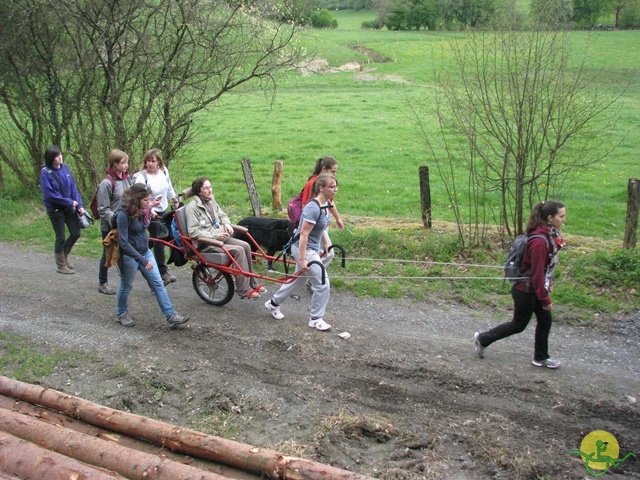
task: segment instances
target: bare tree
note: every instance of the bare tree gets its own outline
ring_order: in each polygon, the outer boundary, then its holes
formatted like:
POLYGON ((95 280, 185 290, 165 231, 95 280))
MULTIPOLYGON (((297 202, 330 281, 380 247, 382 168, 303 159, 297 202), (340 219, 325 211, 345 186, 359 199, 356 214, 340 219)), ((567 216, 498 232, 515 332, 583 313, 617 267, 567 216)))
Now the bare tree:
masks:
POLYGON ((589 72, 584 59, 570 58, 569 33, 556 31, 509 31, 493 32, 470 31, 462 41, 451 44, 452 61, 437 75, 435 108, 421 101, 413 105, 420 126, 422 138, 437 164, 456 214, 462 243, 482 244, 488 222, 499 225, 507 237, 522 233, 531 206, 538 201, 560 195, 565 181, 611 151, 608 133, 613 127, 613 119, 607 112, 619 95, 602 94, 596 75, 589 72), (434 134, 426 120, 432 112, 440 129, 434 134))
POLYGON ((213 0, 159 0, 155 2, 140 0, 89 0, 83 3, 72 0, 7 0, 0 9, 0 98, 10 122, 4 123, 0 135, 0 159, 26 184, 35 184, 43 150, 49 144, 58 144, 75 164, 81 186, 93 185, 101 174, 108 151, 115 147, 136 155, 153 146, 161 149, 169 163, 193 137, 193 123, 196 113, 213 107, 222 95, 243 85, 275 90, 277 72, 295 65, 303 53, 294 41, 296 26, 272 21, 279 16, 274 5, 257 0, 235 1, 213 0), (17 142, 22 146, 18 149, 6 147, 17 142))

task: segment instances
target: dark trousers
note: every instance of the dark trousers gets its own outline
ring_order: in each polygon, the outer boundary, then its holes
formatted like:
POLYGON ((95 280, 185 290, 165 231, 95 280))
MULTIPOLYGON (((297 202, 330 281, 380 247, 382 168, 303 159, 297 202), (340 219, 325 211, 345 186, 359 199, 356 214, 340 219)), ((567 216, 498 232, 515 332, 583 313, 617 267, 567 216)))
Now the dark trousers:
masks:
MULTIPOLYGON (((161 276, 168 272, 165 255, 165 245, 159 242, 150 242, 150 246, 152 249, 161 276)), ((157 238, 162 238, 162 236, 166 235, 166 229, 163 229, 160 221, 152 221, 149 225, 148 229, 150 237, 157 238)))
POLYGON ((541 361, 548 359, 550 357, 548 353, 548 339, 552 322, 552 316, 551 311, 544 310, 541 303, 533 292, 529 293, 512 288, 512 297, 514 301, 514 312, 512 321, 501 324, 486 332, 481 333, 479 337, 480 343, 484 348, 499 340, 521 332, 525 330, 532 316, 535 314, 537 323, 535 332, 534 355, 534 360, 541 361))
POLYGON ((68 254, 76 242, 80 237, 80 227, 76 209, 71 206, 66 208, 59 208, 55 210, 47 212, 52 224, 55 236, 54 251, 55 254, 63 253, 68 254), (69 237, 66 237, 66 232, 65 225, 69 230, 69 237))
MULTIPOLYGON (((101 285, 108 282, 108 269, 105 265, 106 259, 106 249, 103 245, 102 255, 99 266, 99 285, 101 285)), ((102 239, 103 241, 109 232, 101 231, 102 239)))

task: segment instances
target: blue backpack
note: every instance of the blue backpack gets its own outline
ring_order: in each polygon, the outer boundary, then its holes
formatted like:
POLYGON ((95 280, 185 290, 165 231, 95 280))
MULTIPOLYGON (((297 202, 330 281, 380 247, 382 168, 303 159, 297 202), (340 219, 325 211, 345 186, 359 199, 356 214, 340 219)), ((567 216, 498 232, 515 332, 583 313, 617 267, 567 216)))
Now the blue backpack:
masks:
POLYGON ((184 246, 180 237, 180 235, 177 223, 174 214, 174 216, 171 222, 171 231, 176 244, 178 246, 182 249, 184 249, 184 246))

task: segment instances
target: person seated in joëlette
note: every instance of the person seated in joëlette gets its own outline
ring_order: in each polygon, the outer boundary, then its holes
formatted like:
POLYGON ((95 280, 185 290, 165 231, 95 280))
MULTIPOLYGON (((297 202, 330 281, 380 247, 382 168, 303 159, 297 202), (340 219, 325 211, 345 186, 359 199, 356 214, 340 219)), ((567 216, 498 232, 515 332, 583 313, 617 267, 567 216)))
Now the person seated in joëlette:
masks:
MULTIPOLYGON (((207 242, 207 239, 221 241, 243 271, 252 273, 251 249, 248 243, 232 237, 234 231, 228 216, 220 207, 215 200, 210 180, 205 177, 199 177, 191 184, 191 192, 194 197, 185 208, 188 235, 198 241, 198 248, 204 252, 224 252, 222 248, 207 242)), ((238 274, 236 278, 236 293, 243 299, 260 298, 260 294, 266 292, 266 288, 256 282, 256 278, 238 274)))

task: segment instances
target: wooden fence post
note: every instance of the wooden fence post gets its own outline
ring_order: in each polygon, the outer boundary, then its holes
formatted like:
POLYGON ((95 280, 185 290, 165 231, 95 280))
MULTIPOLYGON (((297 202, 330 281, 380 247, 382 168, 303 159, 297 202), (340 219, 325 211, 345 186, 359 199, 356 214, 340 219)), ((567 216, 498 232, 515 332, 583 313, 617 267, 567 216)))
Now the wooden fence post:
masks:
POLYGON ((281 211, 282 209, 281 185, 283 165, 283 160, 277 160, 274 165, 274 169, 271 188, 272 196, 273 211, 281 211))
POLYGON ((430 229, 432 227, 431 210, 430 184, 429 181, 429 167, 425 166, 421 166, 419 169, 419 179, 421 203, 422 220, 425 227, 430 229))
POLYGON ((241 163, 248 191, 253 212, 255 217, 261 217, 261 210, 259 198, 256 190, 251 167, 250 159, 244 157, 241 163))
POLYGON ((629 179, 628 186, 627 215, 626 214, 625 230, 623 244, 623 248, 631 249, 635 248, 637 240, 638 221, 640 206, 640 180, 637 178, 633 179, 629 179))

